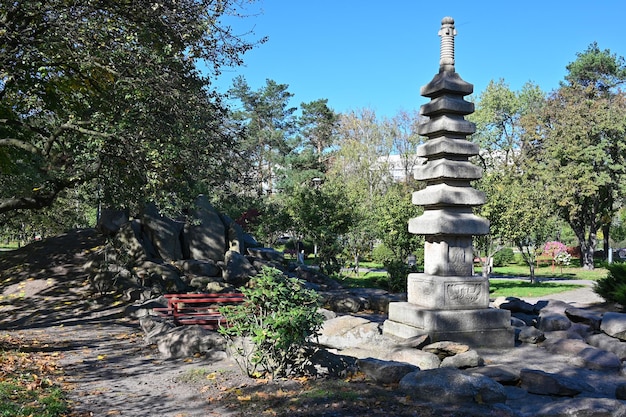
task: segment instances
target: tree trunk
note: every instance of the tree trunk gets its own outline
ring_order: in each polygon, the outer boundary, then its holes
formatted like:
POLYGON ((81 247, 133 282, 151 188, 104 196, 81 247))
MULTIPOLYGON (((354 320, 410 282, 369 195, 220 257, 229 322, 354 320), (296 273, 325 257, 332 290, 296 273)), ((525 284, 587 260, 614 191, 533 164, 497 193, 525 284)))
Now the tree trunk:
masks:
POLYGON ((493 258, 490 256, 486 256, 482 261, 482 275, 484 278, 488 278, 492 272, 491 269, 492 262, 491 262, 493 258))
POLYGON ((590 226, 589 236, 586 236, 585 227, 580 225, 569 222, 569 223, 577 237, 579 242, 581 253, 581 266, 583 269, 590 270, 594 269, 594 264, 593 260, 596 242, 596 230, 590 226))
POLYGON ((604 255, 604 259, 608 261, 609 257, 609 251, 611 250, 610 245, 610 223, 604 223, 602 227, 603 235, 603 243, 604 255))
POLYGON ((581 265, 583 269, 588 270, 594 270, 594 257, 595 247, 597 240, 595 231, 589 233, 589 237, 581 243, 581 265))
POLYGON ((528 262, 528 263, 530 271, 530 282, 531 284, 535 284, 536 280, 535 275, 535 263, 532 261, 528 262))

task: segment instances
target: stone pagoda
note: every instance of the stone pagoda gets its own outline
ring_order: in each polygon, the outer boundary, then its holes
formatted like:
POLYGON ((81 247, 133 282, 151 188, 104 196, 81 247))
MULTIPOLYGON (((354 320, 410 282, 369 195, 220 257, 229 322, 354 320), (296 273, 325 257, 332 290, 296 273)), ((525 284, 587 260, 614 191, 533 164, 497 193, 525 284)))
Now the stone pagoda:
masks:
POLYGON ((473 346, 504 347, 514 346, 514 331, 510 324, 510 311, 489 308, 489 282, 487 278, 473 275, 473 257, 472 236, 489 234, 489 221, 473 214, 473 208, 485 203, 485 194, 472 188, 470 182, 482 178, 482 169, 470 162, 469 158, 479 154, 479 146, 467 140, 467 136, 475 132, 475 125, 463 118, 474 112, 474 105, 463 98, 473 92, 473 85, 462 80, 455 70, 454 47, 455 26, 453 18, 447 17, 442 20, 440 65, 439 72, 431 82, 421 88, 421 95, 430 98, 430 102, 422 106, 421 113, 429 119, 419 126, 418 133, 428 138, 418 149, 418 154, 427 161, 416 169, 415 178, 426 183, 425 189, 413 193, 413 204, 424 206, 424 215, 409 220, 409 232, 425 235, 424 273, 408 274, 407 302, 390 303, 388 319, 384 324, 384 334, 407 338, 428 333, 432 341, 450 340, 467 343, 473 346))

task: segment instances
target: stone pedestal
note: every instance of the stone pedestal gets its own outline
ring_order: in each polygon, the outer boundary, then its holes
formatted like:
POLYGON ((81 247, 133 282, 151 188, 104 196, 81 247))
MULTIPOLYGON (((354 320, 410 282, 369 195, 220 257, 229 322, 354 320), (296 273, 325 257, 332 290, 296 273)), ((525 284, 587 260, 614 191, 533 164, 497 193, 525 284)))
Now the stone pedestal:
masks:
POLYGON ((472 277, 448 276, 443 277, 417 273, 419 274, 409 274, 407 281, 407 301, 426 308, 459 310, 463 309, 488 308, 489 304, 489 283, 487 279, 482 277, 472 277))
POLYGON ((419 335, 428 334, 433 342, 447 340, 451 340, 476 346, 491 347, 514 347, 514 330, 510 324, 510 311, 489 308, 489 280, 483 277, 437 276, 419 273, 408 275, 408 286, 407 302, 390 303, 388 317, 383 326, 384 334, 403 339, 419 335))
POLYGON ((467 344, 471 346, 502 348, 514 346, 515 333, 510 324, 510 311, 491 308, 475 309, 442 310, 427 308, 408 302, 389 303, 389 319, 385 321, 383 331, 384 335, 405 339, 424 334, 428 334, 433 342, 449 340, 467 344))

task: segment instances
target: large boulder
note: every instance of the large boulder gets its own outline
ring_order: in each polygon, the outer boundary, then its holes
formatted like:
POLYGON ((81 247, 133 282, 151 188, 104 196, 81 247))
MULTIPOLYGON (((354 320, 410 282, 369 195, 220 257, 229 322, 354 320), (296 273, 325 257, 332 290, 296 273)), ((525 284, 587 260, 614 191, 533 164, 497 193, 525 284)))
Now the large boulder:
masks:
POLYGON ((184 223, 169 218, 161 215, 154 204, 149 204, 145 208, 141 218, 142 227, 148 238, 160 257, 167 261, 171 261, 178 260, 183 258, 182 243, 184 223))
POLYGON ((405 362, 417 366, 420 370, 436 369, 441 366, 441 361, 438 356, 432 353, 413 348, 401 347, 396 347, 396 348, 387 353, 387 359, 392 359, 398 361, 405 362))
POLYGON ((420 370, 416 366, 402 362, 392 361, 387 361, 374 358, 357 359, 357 365, 359 370, 378 383, 389 384, 398 383, 406 374, 420 370))
POLYGON ((317 342, 322 346, 335 349, 342 350, 355 347, 371 347, 378 341, 382 341, 382 336, 380 331, 379 324, 360 317, 346 315, 341 316, 325 321, 317 336, 317 342))
POLYGON ((222 277, 222 271, 215 261, 209 260, 205 260, 187 259, 175 262, 175 264, 179 269, 185 273, 202 276, 209 277, 222 277))
POLYGON ((188 288, 187 284, 181 279, 180 273, 177 268, 170 264, 159 260, 147 260, 135 267, 135 272, 145 284, 158 289, 163 293, 180 292, 186 291, 188 288))
POLYGON ((626 406, 623 402, 616 399, 606 398, 593 398, 582 397, 578 398, 569 398, 559 401, 549 402, 535 410, 533 415, 547 417, 621 417, 626 416, 626 406))
POLYGON ((157 257, 157 253, 152 244, 143 234, 141 224, 139 220, 135 219, 120 226, 118 231, 115 236, 117 244, 125 254, 135 261, 135 262, 157 257))
POLYGON ((601 325, 600 327, 602 331, 612 337, 617 338, 621 340, 626 340, 626 314, 622 313, 608 312, 603 315, 601 325))
POLYGON ((595 347, 607 351, 612 352, 617 355, 619 359, 623 361, 626 360, 626 342, 621 341, 620 339, 614 338, 603 333, 590 335, 586 338, 586 342, 595 347))
POLYGON ((216 332, 208 331, 197 325, 191 326, 187 326, 173 327, 158 317, 150 316, 145 316, 140 319, 140 325, 146 334, 147 342, 156 344, 161 355, 165 358, 179 358, 190 357, 196 354, 206 355, 208 358, 217 359, 226 359, 226 342, 224 338, 216 332))
POLYGON ((221 217, 227 231, 227 235, 228 249, 245 255, 246 253, 246 242, 245 233, 241 226, 227 216, 223 215, 221 217))
POLYGON ((128 223, 129 219, 129 214, 128 210, 110 209, 102 209, 100 213, 96 229, 105 236, 112 236, 116 234, 122 225, 128 223))
POLYGON ((189 211, 189 221, 185 223, 184 244, 186 257, 192 259, 220 261, 224 259, 224 255, 226 251, 226 240, 227 236, 224 224, 220 215, 204 195, 199 195, 194 203, 194 208, 189 211))
POLYGON ((409 373, 400 381, 399 387, 415 398, 435 403, 452 404, 475 403, 484 404, 504 403, 507 399, 504 387, 486 376, 475 374, 467 374, 462 371, 452 368, 440 368, 409 373))
POLYGON ((539 315, 539 321, 537 326, 540 330, 545 332, 567 330, 572 326, 572 323, 568 317, 564 314, 552 312, 546 312, 539 315))
POLYGON ((472 350, 465 352, 443 358, 440 367, 451 367, 460 369, 475 368, 484 365, 484 361, 477 351, 472 350))
POLYGON ((225 264, 223 272, 223 277, 224 281, 236 287, 244 286, 251 278, 257 274, 257 270, 253 266, 246 257, 239 253, 234 251, 227 251, 225 255, 225 264))
POLYGON ((542 395, 561 396, 568 396, 572 397, 577 395, 584 391, 591 392, 596 391, 593 387, 581 380, 557 374, 545 372, 540 370, 530 369, 522 369, 520 372, 521 387, 530 393, 542 395))

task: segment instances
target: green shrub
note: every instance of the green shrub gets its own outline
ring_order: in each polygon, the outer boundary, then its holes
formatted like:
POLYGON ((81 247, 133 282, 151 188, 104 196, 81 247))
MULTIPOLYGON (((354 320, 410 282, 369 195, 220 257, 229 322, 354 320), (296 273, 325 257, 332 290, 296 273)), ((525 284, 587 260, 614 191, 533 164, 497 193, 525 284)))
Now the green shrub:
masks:
POLYGON ((526 262, 523 257, 521 253, 516 253, 514 256, 514 261, 512 262, 518 265, 526 265, 526 262))
POLYGON ((373 248, 371 256, 373 261, 380 264, 384 264, 388 262, 394 258, 394 255, 391 249, 390 249, 384 244, 382 243, 377 245, 373 248))
POLYGON ((503 248, 494 254, 493 259, 493 266, 498 267, 505 266, 515 261, 515 256, 514 252, 512 248, 503 248))
POLYGON ((304 287, 302 281, 284 276, 279 270, 266 267, 252 280, 252 286, 242 290, 247 300, 243 303, 224 307, 219 310, 226 318, 230 327, 220 327, 219 332, 225 336, 235 354, 235 359, 243 371, 253 378, 269 374, 273 377, 301 371, 306 361, 302 354, 307 346, 309 338, 321 328, 323 317, 318 311, 321 301, 317 293, 304 287))
POLYGON ((379 283, 383 286, 390 292, 407 292, 407 277, 409 273, 417 272, 417 268, 409 266, 407 263, 401 261, 394 260, 383 263, 387 273, 386 280, 379 283))
POLYGON ((606 267, 609 271, 606 277, 597 281, 594 286, 594 291, 606 300, 610 302, 621 304, 622 306, 626 306, 626 263, 615 263, 611 264, 607 264, 606 267))

